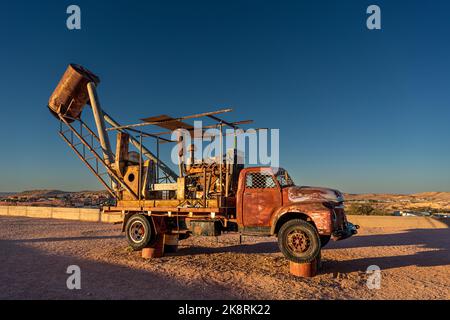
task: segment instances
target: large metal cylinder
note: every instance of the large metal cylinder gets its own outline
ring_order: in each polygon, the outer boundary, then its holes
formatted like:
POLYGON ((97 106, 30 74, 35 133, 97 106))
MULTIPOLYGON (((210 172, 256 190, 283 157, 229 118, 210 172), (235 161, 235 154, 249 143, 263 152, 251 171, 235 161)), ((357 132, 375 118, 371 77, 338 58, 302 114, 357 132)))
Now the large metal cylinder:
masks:
POLYGON ((70 64, 67 69, 49 100, 48 106, 53 114, 62 116, 69 122, 79 118, 84 107, 89 102, 89 96, 87 88, 87 84, 91 82, 96 84, 100 83, 100 79, 94 74, 80 65, 74 64, 70 64))

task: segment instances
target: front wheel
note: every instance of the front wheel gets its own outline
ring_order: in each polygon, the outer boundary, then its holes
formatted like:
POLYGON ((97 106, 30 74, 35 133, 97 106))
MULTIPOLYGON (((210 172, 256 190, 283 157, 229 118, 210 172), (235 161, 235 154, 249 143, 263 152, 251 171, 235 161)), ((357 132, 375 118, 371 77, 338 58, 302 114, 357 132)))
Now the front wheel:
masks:
POLYGON ((320 255, 321 245, 319 235, 315 227, 306 221, 298 219, 294 219, 288 221, 282 225, 278 234, 278 242, 280 250, 287 259, 293 262, 300 263, 308 263, 313 261, 320 255))
POLYGON ((129 244, 135 251, 141 250, 148 246, 152 242, 153 236, 153 230, 151 222, 147 217, 141 214, 135 214, 129 218, 125 227, 126 237, 129 244))

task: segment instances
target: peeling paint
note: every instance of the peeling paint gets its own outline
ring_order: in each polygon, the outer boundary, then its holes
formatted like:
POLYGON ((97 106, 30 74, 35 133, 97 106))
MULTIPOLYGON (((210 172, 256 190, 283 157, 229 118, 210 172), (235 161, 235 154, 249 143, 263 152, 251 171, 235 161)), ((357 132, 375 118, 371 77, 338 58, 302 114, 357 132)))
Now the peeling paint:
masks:
POLYGON ((342 193, 337 190, 327 188, 315 187, 308 187, 304 186, 302 187, 294 186, 288 188, 288 197, 289 201, 294 202, 328 201, 333 202, 343 202, 344 200, 342 193))

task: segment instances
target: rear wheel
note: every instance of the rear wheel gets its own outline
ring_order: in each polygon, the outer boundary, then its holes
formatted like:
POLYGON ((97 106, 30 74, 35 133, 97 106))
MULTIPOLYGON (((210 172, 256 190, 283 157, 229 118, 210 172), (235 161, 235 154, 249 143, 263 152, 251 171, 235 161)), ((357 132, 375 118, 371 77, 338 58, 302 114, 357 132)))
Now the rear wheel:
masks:
POLYGON ((279 247, 284 256, 289 260, 298 263, 308 263, 319 257, 321 246, 319 235, 315 227, 306 221, 299 219, 294 219, 288 221, 282 225, 278 234, 278 241, 279 247))
POLYGON ((154 237, 152 225, 151 221, 145 216, 141 214, 136 214, 131 216, 127 222, 125 230, 126 232, 126 237, 129 244, 135 251, 141 250, 148 246, 152 241, 154 237))

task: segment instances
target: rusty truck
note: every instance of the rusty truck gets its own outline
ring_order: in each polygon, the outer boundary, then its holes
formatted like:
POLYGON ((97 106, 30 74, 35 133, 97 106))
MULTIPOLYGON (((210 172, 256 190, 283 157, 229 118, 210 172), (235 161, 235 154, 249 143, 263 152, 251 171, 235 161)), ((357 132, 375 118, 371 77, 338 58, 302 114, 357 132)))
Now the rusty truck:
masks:
POLYGON ((330 239, 341 240, 356 234, 358 227, 347 220, 344 208, 344 196, 340 191, 328 188, 297 186, 287 171, 281 168, 261 167, 245 167, 239 159, 239 152, 235 148, 222 153, 223 128, 237 129, 251 121, 228 122, 218 116, 232 110, 227 109, 175 118, 165 115, 144 118, 139 124, 121 125, 102 109, 97 93, 100 78, 80 65, 70 64, 50 98, 48 104, 50 111, 60 122, 59 134, 102 184, 115 200, 114 204, 102 207, 103 213, 120 214, 123 219, 122 229, 131 248, 138 250, 154 245, 164 235, 181 240, 197 235, 218 236, 225 232, 236 232, 242 235, 277 236, 280 250, 288 260, 298 263, 310 262, 319 257, 321 249, 330 239), (212 161, 194 161, 192 146, 183 147, 181 134, 176 141, 166 137, 175 130, 183 129, 191 133, 196 129, 186 120, 206 118, 214 123, 208 127, 218 129, 220 142, 220 154, 212 161), (160 145, 164 143, 179 143, 177 169, 172 168, 160 159, 160 145), (91 108, 96 130, 91 129, 81 116, 83 110, 88 104, 91 108), (142 141, 148 138, 154 139, 157 150, 150 150, 142 141), (143 131, 150 126, 157 126, 169 131, 155 132, 143 131), (116 136, 115 154, 111 147, 109 137, 113 132, 116 136))

